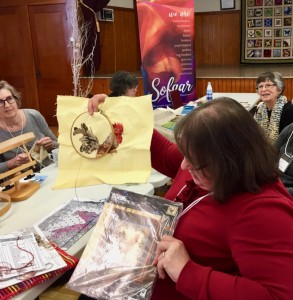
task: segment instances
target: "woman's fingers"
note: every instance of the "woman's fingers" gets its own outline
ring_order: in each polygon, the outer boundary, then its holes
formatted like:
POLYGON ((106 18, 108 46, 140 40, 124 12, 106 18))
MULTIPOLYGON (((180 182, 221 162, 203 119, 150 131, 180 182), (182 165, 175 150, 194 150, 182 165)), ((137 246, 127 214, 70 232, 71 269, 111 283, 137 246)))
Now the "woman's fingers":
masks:
POLYGON ((154 265, 156 262, 158 273, 160 278, 165 278, 166 272, 174 282, 177 282, 179 276, 182 270, 185 265, 190 259, 190 258, 186 250, 184 245, 181 241, 174 238, 170 236, 163 236, 161 240, 158 244, 156 252, 157 253, 156 258, 154 261, 154 265))

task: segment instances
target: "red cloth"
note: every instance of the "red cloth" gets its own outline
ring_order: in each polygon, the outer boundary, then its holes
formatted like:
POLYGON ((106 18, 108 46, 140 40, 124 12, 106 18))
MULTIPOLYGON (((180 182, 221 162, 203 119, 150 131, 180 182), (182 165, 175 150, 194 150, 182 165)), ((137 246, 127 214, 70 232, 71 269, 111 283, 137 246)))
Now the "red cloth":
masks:
POLYGON ((61 249, 59 247, 55 246, 58 252, 66 263, 67 266, 61 269, 58 269, 54 271, 48 272, 44 274, 33 277, 8 287, 1 289, 0 290, 0 299, 2 300, 6 300, 16 296, 17 295, 35 286, 52 278, 60 275, 65 273, 68 270, 73 268, 77 265, 78 261, 78 259, 71 255, 70 255, 61 249))
MULTIPOLYGON (((243 193, 233 196, 224 204, 219 204, 210 196, 206 197, 181 217, 177 226, 174 237, 183 241, 191 258, 182 271, 176 285, 168 276, 165 280, 157 279, 152 298, 154 300, 169 299, 226 300, 273 300, 277 299, 288 300, 293 300, 293 204, 292 199, 280 181, 273 184, 264 186, 259 194, 243 193)), ((154 132, 151 150, 158 149, 152 157, 153 166, 160 171, 168 171, 169 176, 175 177, 174 170, 179 167, 179 153, 174 146, 158 133, 154 132), (161 149, 166 157, 161 156, 161 149)), ((177 197, 177 201, 183 201, 190 202, 206 192, 197 188, 193 183, 189 181, 185 190, 177 197)), ((191 179, 186 172, 177 169, 178 174, 166 198, 173 200, 184 184, 185 180, 191 179), (182 178, 177 177, 182 174, 182 178)))

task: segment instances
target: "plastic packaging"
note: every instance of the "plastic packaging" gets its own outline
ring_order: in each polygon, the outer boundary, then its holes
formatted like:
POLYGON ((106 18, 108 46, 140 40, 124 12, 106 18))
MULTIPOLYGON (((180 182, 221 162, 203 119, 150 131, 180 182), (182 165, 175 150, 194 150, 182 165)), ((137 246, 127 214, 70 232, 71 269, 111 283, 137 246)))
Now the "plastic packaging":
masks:
POLYGON ((93 298, 98 299, 121 299, 130 300, 150 299, 157 274, 156 268, 152 263, 156 255, 157 242, 161 239, 162 235, 166 234, 173 235, 174 230, 177 223, 178 217, 182 210, 182 204, 169 201, 161 197, 142 195, 132 192, 113 188, 100 216, 89 241, 73 274, 68 283, 68 287, 93 298))
POLYGON ((206 93, 206 99, 209 101, 213 99, 213 91, 212 87, 211 82, 208 82, 206 93))

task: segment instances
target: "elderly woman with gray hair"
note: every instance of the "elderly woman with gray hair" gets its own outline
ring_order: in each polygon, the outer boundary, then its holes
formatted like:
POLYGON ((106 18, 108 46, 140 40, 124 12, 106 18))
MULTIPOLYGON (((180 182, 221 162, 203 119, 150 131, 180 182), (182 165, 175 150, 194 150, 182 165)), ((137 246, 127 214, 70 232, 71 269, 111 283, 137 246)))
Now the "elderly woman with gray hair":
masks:
POLYGON ((277 72, 264 72, 259 75, 256 81, 256 90, 260 97, 260 102, 257 107, 256 114, 255 112, 254 118, 260 125, 265 131, 271 143, 275 142, 279 134, 285 127, 293 122, 293 107, 292 103, 287 101, 287 98, 283 94, 284 89, 285 85, 283 78, 281 74, 277 72))

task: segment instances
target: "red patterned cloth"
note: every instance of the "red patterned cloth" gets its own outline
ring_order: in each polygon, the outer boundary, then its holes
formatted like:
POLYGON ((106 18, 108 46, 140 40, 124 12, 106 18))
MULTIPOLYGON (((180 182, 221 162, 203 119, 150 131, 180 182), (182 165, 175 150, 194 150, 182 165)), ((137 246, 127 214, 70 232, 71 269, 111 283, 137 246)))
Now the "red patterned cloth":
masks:
POLYGON ((5 288, 4 289, 0 289, 0 299, 2 300, 6 300, 11 298, 33 287, 52 278, 60 275, 64 273, 68 270, 76 266, 78 261, 78 259, 68 254, 59 248, 57 246, 56 249, 61 256, 63 258, 67 265, 66 267, 50 272, 40 275, 36 276, 24 281, 5 288))

